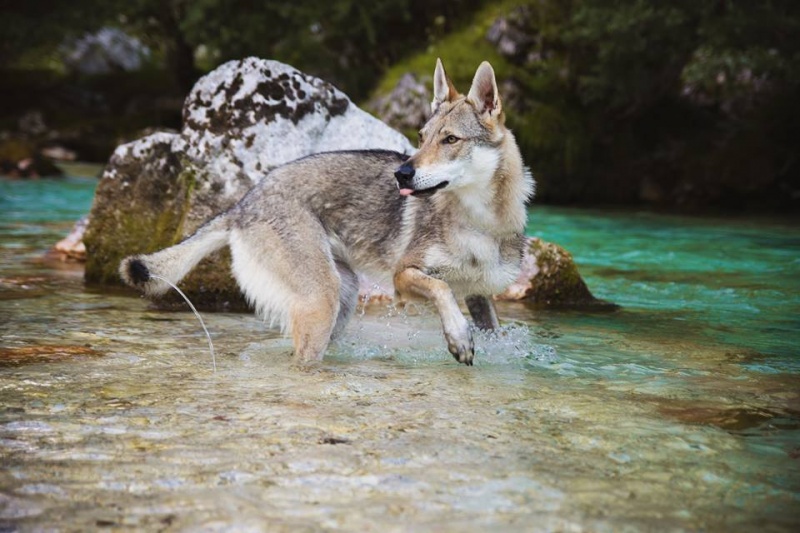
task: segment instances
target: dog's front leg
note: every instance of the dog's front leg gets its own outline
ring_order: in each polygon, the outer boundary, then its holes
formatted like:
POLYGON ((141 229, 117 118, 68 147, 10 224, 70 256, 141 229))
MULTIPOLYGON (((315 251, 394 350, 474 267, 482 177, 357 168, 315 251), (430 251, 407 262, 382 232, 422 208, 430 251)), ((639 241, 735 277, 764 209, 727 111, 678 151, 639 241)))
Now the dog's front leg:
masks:
POLYGON ((494 330, 500 327, 494 303, 491 298, 483 295, 471 295, 466 297, 465 301, 469 311, 477 327, 482 330, 494 330))
POLYGON ((440 316, 444 333, 450 353, 460 362, 469 366, 473 365, 474 351, 474 345, 468 322, 460 311, 455 297, 447 283, 427 275, 417 268, 410 267, 398 271, 394 277, 394 287, 400 298, 411 295, 428 299, 434 303, 440 316))

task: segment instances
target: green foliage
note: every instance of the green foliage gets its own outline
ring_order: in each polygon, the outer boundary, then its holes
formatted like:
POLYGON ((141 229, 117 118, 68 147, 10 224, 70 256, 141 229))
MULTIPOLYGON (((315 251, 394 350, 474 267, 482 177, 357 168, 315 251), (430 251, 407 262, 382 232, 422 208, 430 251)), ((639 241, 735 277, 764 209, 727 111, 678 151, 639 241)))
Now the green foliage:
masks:
POLYGON ((676 91, 683 67, 698 42, 697 28, 705 3, 693 1, 652 2, 645 0, 622 2, 607 0, 592 0, 579 3, 567 25, 563 40, 571 58, 577 93, 586 105, 598 103, 630 114, 676 91))
POLYGON ((410 52, 423 49, 435 38, 449 31, 481 5, 482 0, 374 0, 370 2, 355 0, 304 0, 300 2, 256 2, 252 0, 76 0, 69 2, 46 0, 27 0, 23 2, 0 1, 8 5, 0 22, 0 67, 33 65, 31 53, 49 54, 53 66, 54 52, 62 39, 107 25, 119 26, 140 38, 154 50, 179 87, 186 92, 199 74, 195 64, 195 53, 200 56, 202 66, 209 69, 224 61, 252 55, 284 61, 310 73, 332 81, 356 99, 364 96, 387 67, 410 52))
MULTIPOLYGON (((594 0, 579 1, 563 36, 573 68, 574 88, 594 144, 586 156, 608 170, 595 170, 593 179, 607 187, 612 175, 636 200, 643 181, 656 185, 668 202, 715 204, 729 207, 763 201, 758 195, 771 196, 770 204, 789 206, 787 192, 798 189, 798 137, 785 134, 800 114, 800 101, 789 96, 800 93, 800 5, 789 0, 763 2, 670 0, 665 2, 594 0)), ((598 196, 609 197, 600 190, 598 196)))
POLYGON ((95 9, 76 9, 72 3, 56 0, 0 0, 0 67, 16 66, 19 62, 38 67, 57 65, 55 52, 58 46, 65 38, 79 36, 86 31, 96 28, 109 18, 109 10, 103 4, 98 4, 95 9))
MULTIPOLYGON (((667 202, 686 202, 685 193, 713 201, 763 186, 771 195, 800 198, 800 97, 800 3, 795 0, 405 0, 308 0, 276 3, 247 0, 28 0, 24 2, 0 0, 0 67, 54 67, 58 43, 104 25, 119 25, 149 44, 178 94, 185 94, 202 71, 229 59, 252 55, 279 59, 334 83, 358 101, 374 90, 385 95, 407 70, 429 78, 436 58, 441 57, 458 88, 465 91, 480 60, 491 60, 502 85, 510 123, 540 181, 540 200, 636 201, 645 186, 667 202), (497 17, 504 17, 521 38, 515 51, 502 50, 486 38, 497 17)), ((24 96, 7 78, 5 90, 24 96)))
POLYGON ((464 92, 475 65, 488 58, 497 70, 511 125, 539 182, 538 200, 564 202, 637 202, 643 199, 671 204, 736 206, 758 204, 788 207, 800 197, 800 126, 800 4, 789 0, 750 2, 742 0, 703 1, 689 0, 518 0, 489 5, 458 31, 450 34, 424 51, 393 66, 379 86, 376 94, 385 94, 406 70, 429 77, 436 57, 440 55, 457 86, 464 92), (515 51, 501 53, 487 41, 487 29, 501 16, 514 33, 521 34, 515 51))
POLYGON ((307 0, 295 3, 260 4, 244 0, 201 0, 192 4, 182 27, 190 41, 213 49, 218 61, 253 55, 278 59, 333 82, 355 99, 363 97, 387 67, 411 50, 418 50, 426 46, 431 38, 452 27, 459 17, 471 13, 480 2, 475 0, 375 0, 368 2, 353 0, 307 0))
POLYGON ((760 97, 778 87, 789 88, 792 84, 796 88, 800 82, 800 9, 795 2, 778 0, 769 2, 737 3, 726 3, 724 11, 716 13, 701 30, 705 40, 694 52, 682 75, 688 91, 698 98, 721 105, 730 113, 746 111, 760 97))

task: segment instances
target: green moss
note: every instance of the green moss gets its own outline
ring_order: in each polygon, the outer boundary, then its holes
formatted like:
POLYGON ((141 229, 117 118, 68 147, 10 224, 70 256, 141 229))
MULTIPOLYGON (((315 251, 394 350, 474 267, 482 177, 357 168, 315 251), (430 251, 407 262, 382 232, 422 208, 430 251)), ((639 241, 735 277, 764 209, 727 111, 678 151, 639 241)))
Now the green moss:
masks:
POLYGON ((157 171, 138 170, 135 179, 128 181, 120 176, 116 179, 102 179, 98 187, 84 242, 87 248, 87 258, 85 278, 90 283, 119 284, 118 265, 123 258, 133 254, 150 253, 171 245, 181 238, 181 227, 189 207, 189 195, 186 191, 194 179, 190 177, 181 179, 182 173, 175 177, 161 174, 157 171), (174 196, 165 192, 177 187, 174 196), (128 198, 128 202, 119 202, 120 197, 128 198))
POLYGON ((35 152, 35 147, 32 142, 18 138, 11 138, 0 142, 0 160, 4 160, 16 162, 33 156, 35 152))
POLYGON ((596 299, 591 293, 580 274, 571 254, 557 245, 534 238, 530 240, 528 253, 536 259, 538 270, 537 274, 530 280, 530 289, 525 293, 524 301, 531 305, 553 307, 571 307, 588 308, 600 310, 612 310, 616 308, 615 304, 596 299))
POLYGON ((490 62, 499 78, 505 78, 516 73, 516 69, 500 55, 486 38, 487 31, 497 17, 520 5, 519 0, 508 0, 487 6, 477 13, 467 25, 447 35, 432 45, 424 52, 412 56, 392 66, 386 73, 373 93, 373 97, 389 93, 396 85, 405 73, 411 72, 420 77, 432 77, 436 59, 441 57, 448 75, 460 91, 466 92, 471 82, 478 65, 485 60, 490 62))
POLYGON ((113 213, 93 212, 91 225, 83 240, 87 248, 87 259, 85 275, 86 281, 107 284, 119 284, 117 268, 121 260, 129 255, 141 253, 150 253, 170 245, 174 242, 173 236, 177 227, 177 220, 174 211, 166 209, 159 213, 143 213, 139 212, 113 213), (114 242, 106 242, 111 238, 114 242))
MULTIPOLYGON (((122 259, 130 255, 152 253, 180 242, 188 231, 187 223, 197 190, 198 176, 193 166, 187 162, 171 173, 162 173, 160 165, 138 165, 124 161, 116 170, 128 176, 102 180, 98 188, 96 201, 91 216, 91 222, 84 239, 87 248, 86 281, 93 284, 121 285, 117 270, 122 259), (128 201, 119 201, 124 196, 128 201)), ((247 310, 248 306, 230 274, 230 254, 226 249, 203 260, 180 284, 182 289, 199 310, 247 310)), ((185 309, 185 302, 176 292, 170 291, 153 301, 154 306, 164 309, 185 309)), ((146 156, 151 162, 158 159, 158 152, 146 156)))
POLYGON ((180 218, 176 225, 176 227, 169 245, 177 244, 183 237, 186 218, 191 206, 191 201, 197 185, 197 178, 194 169, 184 163, 184 169, 179 175, 177 179, 178 184, 184 189, 184 200, 180 210, 180 218))

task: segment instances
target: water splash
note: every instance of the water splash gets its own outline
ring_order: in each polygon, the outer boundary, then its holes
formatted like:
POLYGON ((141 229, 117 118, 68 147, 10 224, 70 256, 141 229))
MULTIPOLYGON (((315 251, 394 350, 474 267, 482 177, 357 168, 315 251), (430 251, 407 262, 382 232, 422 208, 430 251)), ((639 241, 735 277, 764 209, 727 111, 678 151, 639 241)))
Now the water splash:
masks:
POLYGON ((484 330, 473 328, 473 332, 475 343, 476 359, 496 364, 531 363, 540 363, 551 364, 557 361, 557 355, 555 347, 537 342, 536 337, 530 327, 525 324, 517 322, 508 322, 493 330, 484 330))
POLYGON ((183 291, 170 281, 163 277, 152 274, 149 277, 160 280, 166 283, 178 292, 184 299, 198 319, 207 338, 212 361, 213 370, 216 374, 216 363, 215 352, 210 334, 201 316, 187 296, 183 292, 183 291))
POLYGON ((368 307, 385 298, 388 298, 388 293, 386 289, 377 283, 372 283, 368 288, 363 282, 360 287, 360 293, 358 297, 356 310, 357 316, 363 316, 366 314, 368 307))
MULTIPOLYGON (((430 302, 417 302, 401 305, 392 302, 385 305, 379 313, 366 317, 359 315, 332 347, 333 352, 348 358, 363 359, 391 358, 418 363, 447 359, 446 347, 439 324, 439 316, 430 302), (376 328, 376 323, 382 327, 376 328)), ((521 322, 507 322, 495 331, 480 330, 472 326, 475 343, 475 353, 478 364, 504 365, 553 364, 558 358, 554 346, 541 344, 531 328, 521 322)))

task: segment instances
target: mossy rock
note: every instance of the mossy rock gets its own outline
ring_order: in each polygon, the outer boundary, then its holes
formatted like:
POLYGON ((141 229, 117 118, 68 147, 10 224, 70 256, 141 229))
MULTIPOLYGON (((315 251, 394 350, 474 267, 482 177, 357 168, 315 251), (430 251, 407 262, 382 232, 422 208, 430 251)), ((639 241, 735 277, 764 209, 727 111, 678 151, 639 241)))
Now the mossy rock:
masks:
POLYGON ((11 135, 0 140, 0 174, 18 178, 59 177, 64 173, 52 161, 41 154, 38 143, 33 139, 22 136, 11 135))
POLYGON ((531 305, 553 307, 573 307, 607 309, 618 308, 615 304, 598 299, 592 294, 579 272, 571 254, 556 244, 544 241, 538 238, 529 238, 523 261, 523 267, 519 278, 498 298, 504 300, 521 301, 531 305))
MULTIPOLYGON (((121 260, 128 255, 153 252, 177 243, 198 228, 206 219, 196 211, 204 213, 220 212, 240 197, 209 194, 208 178, 190 163, 181 160, 175 144, 180 141, 178 135, 163 133, 118 147, 106 168, 97 189, 84 242, 87 252, 85 279, 89 284, 114 285, 121 283, 117 269, 121 260), (192 209, 198 204, 203 204, 203 210, 192 209)), ((208 257, 181 282, 182 289, 198 308, 218 310, 243 310, 248 308, 230 273, 230 258, 228 253, 218 253, 208 257)), ((164 297, 153 299, 156 306, 164 308, 182 307, 185 303, 175 292, 169 292, 164 297)))

